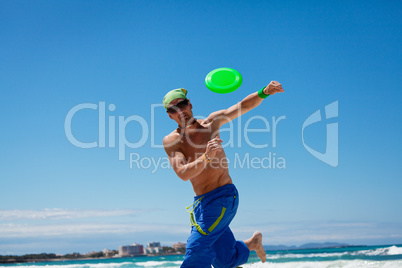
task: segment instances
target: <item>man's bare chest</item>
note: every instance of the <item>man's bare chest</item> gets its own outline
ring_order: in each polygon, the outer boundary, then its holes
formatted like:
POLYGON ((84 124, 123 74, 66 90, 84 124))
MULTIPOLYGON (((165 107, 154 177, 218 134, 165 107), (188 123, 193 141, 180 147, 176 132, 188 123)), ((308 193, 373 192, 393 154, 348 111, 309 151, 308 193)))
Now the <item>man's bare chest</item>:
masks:
POLYGON ((198 158, 201 154, 205 152, 208 142, 220 133, 217 132, 210 129, 202 128, 204 129, 199 129, 192 131, 185 132, 182 136, 180 142, 180 148, 183 153, 188 160, 198 158))

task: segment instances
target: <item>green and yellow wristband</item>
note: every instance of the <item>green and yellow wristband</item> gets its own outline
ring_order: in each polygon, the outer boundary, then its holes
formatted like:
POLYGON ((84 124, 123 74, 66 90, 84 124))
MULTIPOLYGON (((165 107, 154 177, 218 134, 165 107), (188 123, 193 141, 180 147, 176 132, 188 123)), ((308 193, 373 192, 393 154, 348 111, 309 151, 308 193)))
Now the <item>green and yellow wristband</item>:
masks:
POLYGON ((263 90, 266 88, 264 87, 262 88, 258 91, 258 96, 263 99, 267 98, 270 94, 265 94, 263 90))

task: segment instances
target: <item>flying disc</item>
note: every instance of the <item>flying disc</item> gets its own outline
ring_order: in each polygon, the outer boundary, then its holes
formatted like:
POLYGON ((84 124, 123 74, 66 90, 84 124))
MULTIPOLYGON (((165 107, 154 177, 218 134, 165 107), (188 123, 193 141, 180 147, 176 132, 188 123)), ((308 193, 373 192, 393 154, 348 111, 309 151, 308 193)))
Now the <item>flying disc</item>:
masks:
POLYGON ((238 71, 231 68, 218 68, 208 73, 205 79, 205 83, 207 88, 214 92, 223 94, 232 92, 239 88, 242 82, 242 77, 238 71))

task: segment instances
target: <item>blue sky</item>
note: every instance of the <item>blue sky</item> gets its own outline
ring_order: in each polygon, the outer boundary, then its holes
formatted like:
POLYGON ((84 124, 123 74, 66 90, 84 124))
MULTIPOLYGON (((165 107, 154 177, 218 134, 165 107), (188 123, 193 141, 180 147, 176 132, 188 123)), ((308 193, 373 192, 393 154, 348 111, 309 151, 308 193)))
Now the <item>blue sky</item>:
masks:
POLYGON ((166 155, 161 146, 163 137, 177 127, 160 106, 165 93, 174 88, 185 87, 193 105, 194 114, 201 118, 216 110, 227 108, 273 80, 281 81, 286 93, 270 96, 258 107, 234 122, 221 134, 230 163, 230 174, 240 193, 240 208, 231 226, 237 239, 246 239, 257 229, 264 233, 264 244, 298 245, 309 242, 344 242, 354 244, 402 244, 402 180, 399 162, 401 147, 401 36, 402 22, 400 18, 402 3, 394 1, 204 1, 0 1, 0 94, 1 98, 0 207, 0 254, 88 252, 105 248, 116 249, 121 245, 159 241, 167 245, 178 241, 185 242, 190 231, 188 215, 184 208, 192 203, 193 192, 189 182, 182 182, 166 164, 166 155), (243 85, 231 94, 216 94, 205 88, 204 79, 207 73, 218 67, 231 67, 242 73, 243 85), (330 157, 339 161, 335 167, 321 161, 307 151, 302 140, 303 123, 318 110, 323 119, 306 127, 303 132, 305 145, 325 154, 329 125, 338 127, 333 139, 328 138, 328 147, 338 141, 337 152, 330 157), (65 118, 76 107, 95 107, 79 110, 71 119, 71 132, 75 139, 86 143, 97 142, 97 147, 85 149, 73 145, 66 135, 65 118), (325 119, 325 106, 336 103, 337 117, 325 119), (99 117, 105 118, 104 147, 99 140, 99 117), (139 148, 118 147, 125 140, 139 148), (245 128, 266 131, 244 133, 245 128), (251 164, 240 166, 236 158, 251 164), (103 105, 106 113, 98 115, 103 105), (266 145, 258 149, 252 144, 266 145))

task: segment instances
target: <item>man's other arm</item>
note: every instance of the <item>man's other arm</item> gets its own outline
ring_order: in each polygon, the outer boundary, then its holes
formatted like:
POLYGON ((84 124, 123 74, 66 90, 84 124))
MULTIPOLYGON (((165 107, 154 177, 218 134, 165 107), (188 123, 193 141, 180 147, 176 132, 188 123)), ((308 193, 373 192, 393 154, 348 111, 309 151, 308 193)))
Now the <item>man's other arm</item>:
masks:
MULTIPOLYGON (((227 123, 244 114, 260 105, 262 103, 263 99, 258 96, 258 92, 254 92, 246 97, 240 102, 224 110, 221 110, 211 113, 205 121, 210 122, 217 119, 220 121, 220 126, 221 126, 227 123)), ((282 86, 279 82, 275 81, 271 81, 268 86, 266 86, 263 90, 265 94, 273 95, 279 92, 284 92, 282 86)))
POLYGON ((204 170, 208 163, 204 157, 205 154, 208 159, 210 159, 214 157, 218 151, 222 150, 221 144, 222 140, 218 137, 216 137, 208 142, 207 144, 205 153, 200 156, 193 161, 188 163, 184 155, 180 149, 175 146, 175 142, 174 137, 167 135, 169 136, 164 137, 163 142, 164 148, 168 156, 170 164, 180 179, 186 181, 199 175, 204 170))

